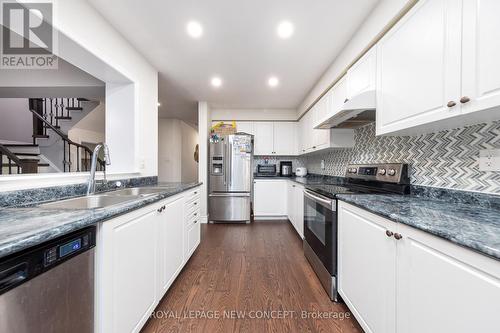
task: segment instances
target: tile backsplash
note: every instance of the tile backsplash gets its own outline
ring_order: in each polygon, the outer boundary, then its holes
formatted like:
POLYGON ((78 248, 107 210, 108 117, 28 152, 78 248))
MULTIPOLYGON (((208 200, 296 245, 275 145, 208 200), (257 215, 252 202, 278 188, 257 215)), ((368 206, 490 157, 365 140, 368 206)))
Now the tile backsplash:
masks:
POLYGON ((334 176, 344 176, 346 165, 350 163, 371 163, 394 162, 410 163, 411 169, 411 184, 418 185, 448 188, 463 190, 486 192, 500 194, 500 172, 483 172, 479 170, 479 150, 484 149, 500 148, 500 121, 496 121, 424 135, 408 137, 390 136, 375 137, 375 125, 371 124, 355 130, 355 147, 350 149, 339 149, 313 153, 299 157, 297 161, 307 167, 309 173, 323 174, 334 176), (325 159, 325 170, 321 169, 321 159, 325 159))

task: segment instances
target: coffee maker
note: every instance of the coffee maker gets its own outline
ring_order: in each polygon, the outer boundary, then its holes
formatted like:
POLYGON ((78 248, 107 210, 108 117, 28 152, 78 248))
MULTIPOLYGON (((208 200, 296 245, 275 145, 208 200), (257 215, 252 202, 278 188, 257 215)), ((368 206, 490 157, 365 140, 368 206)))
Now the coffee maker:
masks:
POLYGON ((293 176, 292 162, 290 161, 280 161, 280 175, 284 177, 289 177, 293 176))

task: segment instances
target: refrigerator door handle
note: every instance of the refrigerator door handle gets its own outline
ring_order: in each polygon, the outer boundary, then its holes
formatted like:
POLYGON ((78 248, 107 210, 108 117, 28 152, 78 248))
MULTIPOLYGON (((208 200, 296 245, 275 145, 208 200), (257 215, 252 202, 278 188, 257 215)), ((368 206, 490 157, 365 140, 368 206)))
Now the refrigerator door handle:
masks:
POLYGON ((228 146, 229 171, 229 187, 233 186, 232 185, 232 178, 233 174, 232 171, 232 161, 233 155, 232 153, 233 149, 233 145, 231 142, 228 146))
POLYGON ((227 184, 227 174, 226 155, 227 145, 225 140, 223 143, 223 148, 222 150, 223 154, 222 158, 223 162, 223 171, 224 175, 223 178, 224 185, 226 188, 227 190, 226 182, 227 184))

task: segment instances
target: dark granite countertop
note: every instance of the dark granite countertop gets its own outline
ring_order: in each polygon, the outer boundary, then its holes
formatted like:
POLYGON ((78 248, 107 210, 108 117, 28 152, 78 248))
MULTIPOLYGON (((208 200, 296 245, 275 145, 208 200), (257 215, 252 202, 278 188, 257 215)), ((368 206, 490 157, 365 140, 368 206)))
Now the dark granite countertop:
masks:
POLYGON ((165 187, 165 191, 159 193, 138 198, 119 204, 103 208, 81 210, 67 209, 59 209, 41 208, 34 204, 24 207, 13 207, 0 209, 0 258, 39 244, 79 229, 89 226, 145 206, 201 185, 198 181, 191 183, 163 183, 157 184, 165 187))
POLYGON ((339 199, 396 222, 404 224, 424 231, 494 258, 500 260, 500 210, 486 207, 472 203, 458 202, 454 200, 444 200, 428 197, 429 198, 412 195, 366 194, 345 194, 337 195, 339 199))

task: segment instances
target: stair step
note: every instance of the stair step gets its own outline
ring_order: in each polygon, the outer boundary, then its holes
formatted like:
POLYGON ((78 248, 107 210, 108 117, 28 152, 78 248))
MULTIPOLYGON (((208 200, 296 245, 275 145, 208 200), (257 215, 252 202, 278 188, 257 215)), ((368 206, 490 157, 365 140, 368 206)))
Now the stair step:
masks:
POLYGON ((36 144, 3 144, 3 146, 8 147, 37 147, 40 145, 36 144))
POLYGON ((85 98, 77 98, 78 101, 89 101, 89 99, 85 98))
POLYGON ((56 116, 55 119, 64 120, 70 120, 73 118, 70 116, 56 116))
MULTIPOLYGON (((53 125, 54 128, 59 129, 60 129, 60 126, 58 125, 53 125)), ((51 129, 51 127, 46 125, 44 125, 44 128, 49 129, 51 129)))
POLYGON ((15 155, 20 156, 36 156, 34 157, 41 155, 37 153, 29 153, 21 152, 19 153, 14 153, 15 155))
POLYGON ((51 166, 47 163, 38 163, 38 167, 48 167, 51 166))
POLYGON ((66 110, 73 111, 81 111, 84 109, 81 107, 66 107, 66 110))
POLYGON ((44 135, 39 134, 35 135, 32 135, 33 138, 49 138, 49 135, 44 135))

